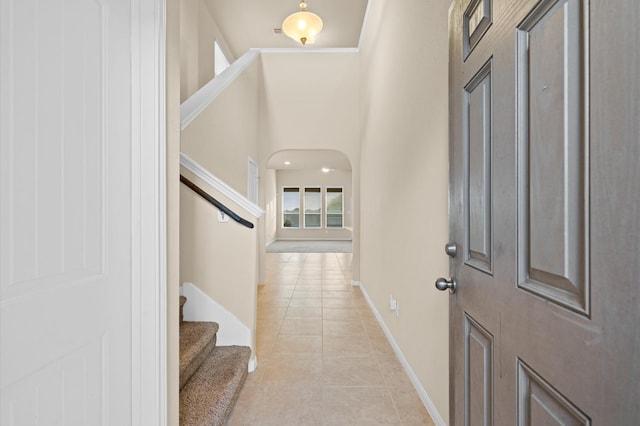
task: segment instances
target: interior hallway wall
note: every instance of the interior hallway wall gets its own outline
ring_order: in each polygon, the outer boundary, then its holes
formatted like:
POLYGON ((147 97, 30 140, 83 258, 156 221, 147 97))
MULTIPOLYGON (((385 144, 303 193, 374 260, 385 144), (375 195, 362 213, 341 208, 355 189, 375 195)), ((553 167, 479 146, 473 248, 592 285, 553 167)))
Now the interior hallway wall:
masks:
POLYGON ((180 88, 180 102, 182 103, 215 76, 214 70, 215 64, 214 42, 217 41, 230 63, 236 59, 231 56, 217 24, 209 9, 207 0, 180 0, 180 67, 181 71, 180 88))
POLYGON ((241 194, 247 197, 248 167, 248 158, 258 158, 258 83, 260 66, 259 61, 255 61, 202 111, 192 122, 183 129, 181 139, 181 151, 187 155, 241 194))
POLYGON ((167 147, 166 151, 167 218, 167 295, 166 299, 167 339, 167 426, 179 426, 179 273, 180 269, 179 252, 180 205, 179 170, 180 135, 180 0, 166 0, 166 7, 166 140, 167 147))
MULTIPOLYGON (((178 235, 180 266, 178 281, 192 283, 235 316, 253 333, 255 329, 255 300, 257 277, 258 234, 259 222, 256 229, 248 230, 234 222, 220 224, 217 220, 217 210, 203 201, 182 184, 172 202, 180 206, 179 231, 178 235)), ((257 158, 258 100, 258 85, 259 61, 255 61, 182 130, 180 136, 180 150, 232 188, 246 197, 248 190, 248 158, 257 158)), ((208 0, 180 0, 180 84, 182 101, 186 99, 214 78, 214 40, 219 41, 224 52, 224 44, 215 21, 210 13, 208 0)), ((256 220, 229 199, 200 184, 205 190, 236 213, 256 224, 256 220)))
MULTIPOLYGON (((218 221, 218 210, 184 185, 180 189, 180 213, 181 217, 180 236, 180 282, 193 284, 213 300, 233 315, 254 334, 256 325, 256 285, 258 281, 257 272, 257 228, 250 229, 231 220, 224 222, 218 221)), ((247 218, 255 224, 255 220, 250 214, 221 193, 217 193, 193 176, 187 173, 187 178, 203 188, 215 198, 242 217, 247 218)), ((224 327, 224 323, 220 323, 220 328, 224 327)))
POLYGON ((436 291, 433 283, 438 276, 448 276, 448 260, 443 250, 448 234, 448 2, 444 0, 370 0, 368 20, 361 48, 361 133, 362 137, 360 179, 361 281, 443 420, 448 423, 449 412, 448 293, 436 291), (399 304, 399 317, 389 310, 389 295, 395 296, 399 304))
MULTIPOLYGON (((359 185, 360 150, 359 121, 360 60, 358 52, 348 51, 341 53, 308 50, 297 54, 269 52, 263 52, 261 56, 260 109, 259 125, 260 169, 266 171, 267 161, 274 153, 284 150, 324 149, 340 151, 346 155, 352 166, 354 195, 359 185)), ((359 275, 358 236, 359 198, 353 197, 353 248, 354 252, 353 275, 357 281, 359 275)))

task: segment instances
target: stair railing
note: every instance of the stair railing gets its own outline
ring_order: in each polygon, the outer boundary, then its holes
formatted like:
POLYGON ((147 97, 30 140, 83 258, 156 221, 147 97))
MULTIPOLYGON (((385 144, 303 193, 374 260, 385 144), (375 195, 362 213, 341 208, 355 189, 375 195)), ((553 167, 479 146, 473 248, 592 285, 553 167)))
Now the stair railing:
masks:
POLYGON ((235 213, 223 204, 210 195, 205 191, 194 183, 182 175, 180 175, 180 182, 182 183, 215 207, 235 221, 246 227, 250 229, 254 228, 254 224, 247 220, 241 217, 235 213))

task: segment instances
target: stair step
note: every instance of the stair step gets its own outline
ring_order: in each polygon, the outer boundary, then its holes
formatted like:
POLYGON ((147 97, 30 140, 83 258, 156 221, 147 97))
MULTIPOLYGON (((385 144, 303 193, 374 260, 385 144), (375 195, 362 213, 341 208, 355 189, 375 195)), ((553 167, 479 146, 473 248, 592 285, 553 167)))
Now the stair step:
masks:
POLYGON ((182 322, 180 325, 180 339, 179 344, 180 348, 179 361, 180 383, 180 389, 182 389, 190 378, 207 358, 214 348, 217 339, 216 334, 219 327, 217 323, 213 322, 182 322))
POLYGON ((180 317, 180 323, 182 323, 184 321, 183 308, 187 300, 187 298, 183 296, 180 296, 179 301, 180 299, 180 306, 179 310, 180 314, 179 319, 180 317))
POLYGON ((184 426, 215 426, 224 425, 230 416, 237 398, 248 373, 248 362, 251 355, 251 348, 242 346, 220 346, 215 348, 192 377, 180 393, 180 418, 179 425, 184 426))

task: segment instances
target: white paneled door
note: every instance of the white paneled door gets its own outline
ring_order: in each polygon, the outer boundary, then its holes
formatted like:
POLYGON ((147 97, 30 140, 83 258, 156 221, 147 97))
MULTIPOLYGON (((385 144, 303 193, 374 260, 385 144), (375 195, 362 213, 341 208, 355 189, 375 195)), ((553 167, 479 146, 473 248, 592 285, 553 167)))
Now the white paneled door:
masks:
MULTIPOLYGON (((451 281, 457 284, 450 300, 451 348, 451 425, 640 425, 640 203, 640 58, 637 47, 640 42, 640 2, 633 0, 455 0, 450 16, 450 232, 458 250, 451 250, 451 281)), ((439 288, 446 289, 448 282, 439 279, 439 288)))
MULTIPOLYGON (((140 262, 139 196, 141 127, 135 106, 142 104, 135 89, 139 84, 135 73, 143 60, 133 48, 139 46, 136 19, 146 12, 132 7, 140 2, 124 0, 0 0, 0 127, 1 203, 0 207, 1 399, 1 425, 128 425, 141 407, 134 402, 140 387, 134 376, 139 350, 132 338, 138 324, 138 305, 140 262)), ((158 212, 159 204, 149 207, 151 218, 158 212)), ((150 10, 148 17, 155 18, 158 11, 150 10)), ((152 73, 147 78, 157 81, 152 73)))

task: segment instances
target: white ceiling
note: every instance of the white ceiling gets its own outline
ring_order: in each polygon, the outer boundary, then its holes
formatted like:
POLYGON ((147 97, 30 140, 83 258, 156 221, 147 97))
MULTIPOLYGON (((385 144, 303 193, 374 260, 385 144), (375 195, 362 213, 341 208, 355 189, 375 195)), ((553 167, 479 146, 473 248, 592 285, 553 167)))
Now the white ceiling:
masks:
POLYGON ((273 34, 273 28, 280 28, 283 21, 290 14, 299 11, 299 0, 268 0, 256 1, 220 0, 205 0, 209 9, 234 57, 238 58, 250 48, 334 48, 357 47, 368 0, 307 0, 308 11, 319 15, 322 19, 324 24, 322 32, 317 36, 315 44, 304 47, 299 43, 282 34, 273 34))
POLYGON ((351 164, 346 155, 338 151, 332 150, 285 150, 273 154, 267 164, 268 169, 289 170, 320 170, 324 168, 339 170, 351 170, 351 164), (286 160, 292 164, 285 165, 286 160))

